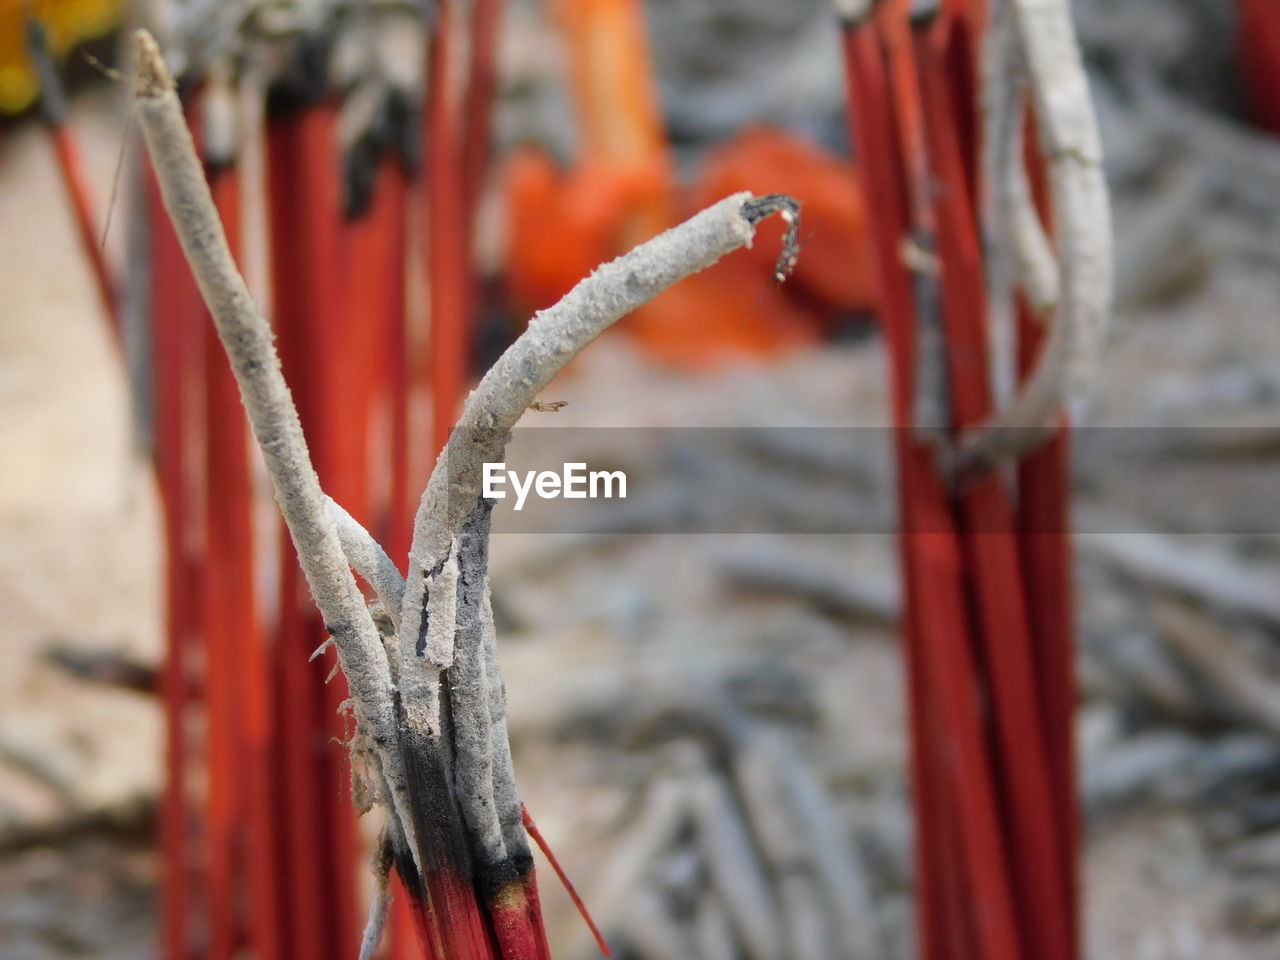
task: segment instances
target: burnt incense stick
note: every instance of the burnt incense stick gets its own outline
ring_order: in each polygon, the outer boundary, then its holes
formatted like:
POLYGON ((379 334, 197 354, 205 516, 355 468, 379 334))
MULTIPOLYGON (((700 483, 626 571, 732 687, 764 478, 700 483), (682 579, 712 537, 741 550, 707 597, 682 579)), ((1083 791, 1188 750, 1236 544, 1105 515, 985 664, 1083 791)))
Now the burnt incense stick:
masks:
MULTIPOLYGON (((363 527, 322 492, 268 327, 234 266, 166 66, 149 34, 139 34, 138 110, 166 208, 222 340, 302 567, 348 682, 356 731, 349 744, 359 797, 386 807, 390 857, 414 905, 421 935, 436 955, 449 960, 549 956, 511 757, 487 570, 488 504, 479 497, 482 462, 500 460, 512 426, 561 368, 607 326, 672 284, 752 241, 757 223, 778 212, 790 226, 776 272, 786 277, 796 259, 797 209, 790 197, 736 194, 598 270, 557 305, 539 314, 472 393, 422 497, 406 580, 363 527), (375 620, 355 582, 353 567, 376 588, 389 615, 375 620)), ((375 902, 362 950, 376 941, 386 913, 375 902)))

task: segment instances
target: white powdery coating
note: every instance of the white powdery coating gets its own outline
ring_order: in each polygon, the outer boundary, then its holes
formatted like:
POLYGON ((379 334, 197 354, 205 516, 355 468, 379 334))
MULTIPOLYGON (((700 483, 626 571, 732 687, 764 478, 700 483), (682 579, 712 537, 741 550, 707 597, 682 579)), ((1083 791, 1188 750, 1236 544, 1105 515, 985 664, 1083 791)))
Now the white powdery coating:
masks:
POLYGON ((506 858, 505 843, 494 800, 492 749, 493 744, 484 653, 484 595, 487 591, 487 565, 489 518, 488 506, 481 506, 466 525, 459 541, 458 558, 459 573, 456 630, 449 680, 453 739, 455 751, 455 786, 462 814, 486 864, 498 864, 506 858))
POLYGON ((431 664, 441 669, 450 667, 454 661, 454 630, 456 617, 457 589, 459 573, 458 550, 458 541, 454 538, 447 557, 438 574, 425 577, 428 594, 428 621, 425 640, 424 655, 431 664))
POLYGON ((389 665, 375 626, 344 555, 309 455, 298 416, 281 370, 270 327, 249 294, 233 260, 169 72, 151 35, 139 30, 139 70, 136 100, 141 124, 165 206, 229 358, 243 402, 315 602, 335 643, 357 712, 391 790, 395 808, 408 835, 412 829, 402 768, 396 748, 397 730, 389 665))
POLYGON ((415 571, 411 564, 402 611, 416 611, 416 627, 402 629, 399 634, 399 688, 406 717, 417 730, 431 734, 440 732, 439 676, 453 664, 456 623, 457 588, 459 568, 457 558, 458 543, 456 539, 451 542, 448 554, 438 570, 431 572, 415 571), (411 645, 408 641, 409 637, 417 638, 411 645))
POLYGON ((507 854, 512 857, 525 856, 529 851, 522 815, 522 806, 516 782, 507 723, 507 701, 497 653, 497 640, 488 581, 486 579, 482 612, 482 652, 488 696, 489 719, 491 728, 493 796, 507 854))
POLYGON ((533 316, 526 330, 485 375, 466 401, 463 413, 433 471, 415 519, 407 589, 401 617, 400 644, 405 676, 425 666, 416 652, 421 628, 423 591, 415 585, 426 571, 435 569, 448 554, 453 539, 480 499, 483 464, 500 461, 515 423, 562 367, 608 327, 680 280, 707 267, 732 250, 750 245, 755 230, 741 210, 752 194, 744 192, 726 199, 597 269, 554 306, 533 316))
POLYGON ((991 380, 997 408, 1004 405, 1013 391, 1014 373, 1014 316, 1012 298, 1014 279, 1014 254, 1008 228, 1010 195, 1006 189, 1010 168, 1017 165, 1016 136, 1021 134, 1020 116, 1021 94, 1007 0, 995 0, 989 11, 988 27, 982 42, 980 106, 982 122, 981 150, 982 220, 988 301, 991 380))
POLYGON ((403 601, 405 582, 397 567, 369 532, 332 498, 325 496, 325 507, 329 518, 334 525, 344 554, 350 566, 372 587, 394 624, 398 627, 400 609, 403 601))
MULTIPOLYGON (((1036 210, 1025 165, 1018 163, 1010 172, 1010 178, 1005 188, 1008 192, 1010 221, 1009 226, 1016 262, 1018 279, 1034 310, 1039 316, 1048 316, 1056 313, 1060 297, 1060 282, 1059 268, 1050 242, 1036 210)), ((1021 142, 1021 122, 1018 137, 1021 142)))
MULTIPOLYGON (((1058 266, 1034 205, 1023 156, 1024 134, 1022 93, 1024 61, 1009 0, 995 5, 984 44, 982 105, 984 117, 983 158, 987 221, 989 302, 992 310, 993 366, 998 398, 1008 398, 1015 375, 1012 296, 1015 279, 1040 317, 1056 313, 1059 296, 1058 266)), ((987 440, 998 445, 1018 442, 1009 431, 1016 426, 1021 432, 1055 420, 1062 398, 1066 337, 1051 335, 1028 383, 1013 401, 994 416, 992 424, 1008 435, 987 440)))

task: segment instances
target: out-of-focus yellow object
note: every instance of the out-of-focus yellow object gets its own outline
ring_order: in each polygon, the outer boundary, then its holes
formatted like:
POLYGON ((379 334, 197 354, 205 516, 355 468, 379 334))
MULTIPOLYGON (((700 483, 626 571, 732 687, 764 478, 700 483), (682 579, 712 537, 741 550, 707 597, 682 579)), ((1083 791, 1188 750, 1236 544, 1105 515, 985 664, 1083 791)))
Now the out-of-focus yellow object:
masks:
POLYGON ((76 43, 104 35, 116 27, 120 21, 123 5, 121 0, 0 0, 0 114, 15 114, 29 107, 38 93, 38 80, 25 52, 24 17, 28 14, 42 23, 46 28, 50 50, 57 57, 61 57, 76 43))

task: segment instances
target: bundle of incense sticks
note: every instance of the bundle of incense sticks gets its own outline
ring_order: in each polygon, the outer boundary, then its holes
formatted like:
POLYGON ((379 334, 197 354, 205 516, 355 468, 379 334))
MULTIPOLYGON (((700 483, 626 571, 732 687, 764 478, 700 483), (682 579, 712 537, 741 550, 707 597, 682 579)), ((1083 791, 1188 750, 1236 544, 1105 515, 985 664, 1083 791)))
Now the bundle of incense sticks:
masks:
MULTIPOLYGON (((414 521, 407 573, 402 574, 361 523, 323 490, 320 474, 342 460, 322 445, 312 459, 302 420, 326 403, 299 389, 296 402, 285 378, 274 332, 238 268, 170 70, 153 36, 140 30, 135 101, 161 201, 226 353, 280 510, 327 638, 310 660, 333 648, 349 690, 338 711, 349 710, 353 726, 346 747, 356 805, 385 815, 374 864, 376 888, 358 948, 363 958, 374 955, 387 923, 389 872, 398 874, 422 948, 433 956, 463 960, 540 960, 549 956, 527 834, 540 837, 519 799, 510 747, 488 576, 491 501, 480 496, 482 465, 502 459, 515 424, 566 364, 602 332, 664 290, 753 241, 757 224, 777 213, 789 227, 773 274, 781 281, 793 270, 798 249, 798 206, 791 196, 736 193, 592 273, 558 304, 540 314, 484 375, 469 396, 428 481, 414 521), (354 580, 357 572, 378 598, 372 608, 354 580)), ((316 845, 334 820, 327 805, 285 783, 284 842, 287 956, 305 936, 308 951, 341 951, 353 903, 343 873, 350 834, 316 845), (290 821, 299 815, 308 821, 308 833, 290 821)), ((285 156, 308 175, 301 179, 313 202, 330 196, 325 171, 305 169, 324 143, 329 117, 306 114, 314 100, 290 103, 303 113, 271 131, 285 156)), ((177 950, 186 947, 186 839, 185 740, 175 735, 170 831, 181 873, 169 905, 177 950)), ((286 780, 311 780, 325 758, 307 754, 305 737, 292 742, 285 729, 311 706, 301 689, 291 690, 285 666, 277 740, 299 756, 284 756, 286 780)), ((329 265, 333 239, 321 217, 291 207, 273 213, 276 236, 289 214, 304 220, 321 270, 329 265)), ((292 616, 290 578, 283 579, 277 651, 286 658, 303 615, 292 616)), ((292 365, 306 379, 339 338, 322 314, 313 354, 292 365)), ((189 702, 186 680, 186 632, 176 637, 172 677, 178 714, 189 702)), ((200 97, 198 116, 217 115, 212 75, 200 97)), ((235 945, 235 917, 228 916, 217 942, 235 945)), ((272 207, 285 207, 286 184, 275 184, 272 207)), ((303 336, 285 327, 292 352, 303 336)), ((176 408, 188 407, 180 387, 173 390, 176 408)), ((181 511, 171 509, 178 533, 184 532, 181 511)), ((209 126, 205 147, 220 141, 209 126)), ((182 361, 181 341, 169 360, 182 361)), ((284 284, 277 278, 277 314, 284 284)), ((336 374, 332 392, 344 396, 336 374)), ((316 312, 328 306, 311 297, 316 312)))
MULTIPOLYGON (((511 877, 473 873, 467 832, 444 782, 433 784, 424 876, 417 856, 376 854, 374 875, 385 889, 394 860, 398 898, 389 912, 386 889, 375 892, 367 925, 361 914, 358 876, 369 858, 347 805, 371 806, 353 770, 349 797, 340 792, 353 724, 344 683, 308 664, 328 642, 286 535, 260 523, 262 486, 237 383, 161 198, 161 183, 150 171, 143 178, 150 255, 147 303, 133 305, 150 322, 155 414, 151 449, 163 504, 166 550, 166 655, 160 683, 166 730, 165 788, 161 815, 163 956, 230 958, 249 948, 256 958, 372 956, 389 919, 391 957, 539 958, 548 956, 531 864, 520 861, 511 877)), ((471 236, 486 169, 500 3, 480 0, 464 21, 458 4, 371 7, 333 3, 290 8, 260 3, 232 31, 177 10, 169 46, 184 64, 183 98, 216 213, 230 247, 266 302, 317 474, 350 521, 376 528, 396 556, 408 555, 418 491, 457 414, 466 379, 469 319, 475 311, 471 236)), ((64 93, 39 23, 28 22, 28 50, 41 78, 41 105, 87 259, 117 340, 121 334, 114 282, 104 258, 77 142, 65 123, 64 93)), ((526 810, 515 810, 516 824, 540 846, 594 932, 594 925, 526 810)), ((418 770, 420 790, 438 773, 418 770)))
MULTIPOLYGON (((882 299, 881 316, 891 360, 901 528, 901 565, 908 599, 904 625, 909 664, 920 944, 924 958, 1069 958, 1078 956, 1078 830, 1072 732, 1074 693, 1070 542, 1068 538, 1068 435, 1061 406, 1051 406, 1033 441, 1005 438, 1018 468, 1010 473, 999 462, 962 476, 949 466, 957 436, 971 438, 996 421, 990 367, 1001 359, 990 347, 990 309, 1001 296, 1016 313, 1018 373, 1026 384, 1049 355, 1047 328, 1072 320, 1037 310, 1025 289, 988 289, 994 236, 1005 227, 982 216, 984 198, 1003 184, 986 182, 983 139, 992 128, 991 49, 1001 28, 1016 33, 1019 4, 944 3, 924 6, 888 1, 848 4, 843 28, 852 134, 867 184, 882 299)), ((1042 156, 1033 143, 1012 160, 1038 203, 1038 228, 1050 233, 1042 156)), ((1010 115, 1030 112, 1017 86, 1005 92, 1010 115)), ((1021 36, 1023 57, 1038 52, 1021 36)))
MULTIPOLYGON (((219 214, 246 273, 261 279, 284 366, 324 489, 361 523, 384 534, 393 556, 406 557, 417 493, 458 409, 464 386, 474 277, 468 243, 487 147, 497 3, 476 4, 470 39, 453 3, 442 3, 429 19, 422 10, 338 5, 288 12, 267 9, 220 45, 201 44, 203 24, 187 24, 168 44, 187 63, 182 92, 219 214), (456 50, 470 51, 470 69, 456 82, 456 50), (421 296, 409 289, 415 277, 426 279, 421 296), (427 306, 428 317, 411 315, 414 301, 427 306), (426 270, 411 270, 411 257, 424 257, 426 270)), ((358 956, 364 915, 359 881, 368 859, 345 787, 346 684, 307 659, 327 638, 286 535, 261 522, 261 486, 234 380, 154 186, 149 195, 156 418, 155 457, 164 507, 168 559, 168 652, 162 686, 168 739, 163 824, 164 956, 230 958, 249 947, 258 958, 358 956)), ((392 954, 406 958, 451 942, 450 957, 499 957, 473 890, 457 894, 470 917, 429 908, 413 889, 394 908, 392 954)))

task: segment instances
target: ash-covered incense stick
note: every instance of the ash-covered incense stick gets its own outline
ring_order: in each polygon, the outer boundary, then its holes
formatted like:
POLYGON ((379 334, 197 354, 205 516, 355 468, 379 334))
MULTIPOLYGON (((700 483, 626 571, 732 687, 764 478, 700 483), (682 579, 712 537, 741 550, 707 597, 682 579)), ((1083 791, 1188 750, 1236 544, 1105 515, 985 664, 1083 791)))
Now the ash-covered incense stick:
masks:
MULTIPOLYGON (((362 526, 322 492, 267 324, 233 262, 167 68, 151 35, 141 32, 137 107, 166 207, 221 338, 302 566, 348 681, 357 727, 351 753, 365 763, 374 801, 386 804, 389 854, 410 891, 433 914, 430 936, 442 957, 490 956, 491 937, 500 957, 548 956, 511 758, 487 571, 488 505, 480 500, 483 463, 501 460, 513 425, 564 365, 600 332, 674 283, 752 241, 757 223, 778 212, 789 226, 776 273, 789 275, 797 254, 798 209, 791 197, 736 194, 594 272, 557 305, 539 314, 473 392, 430 480, 416 521, 408 580, 362 526), (397 642, 388 650, 352 573, 353 568, 373 586, 397 626, 397 642)), ((382 897, 374 903, 362 951, 371 952, 386 918, 382 897)))
MULTIPOLYGON (((1034 307, 1052 318, 1035 366, 1017 394, 985 422, 966 432, 944 466, 955 476, 970 477, 1035 448, 1054 433, 1064 404, 1078 413, 1085 408, 1097 371, 1110 313, 1113 280, 1111 223, 1098 126, 1067 0, 1009 0, 995 11, 989 39, 985 96, 987 169, 994 212, 990 227, 1007 235, 1005 245, 1015 261, 1018 282, 1034 307), (1023 80, 1030 94, 1053 204, 1055 257, 1034 207, 1022 159, 1022 102, 1017 90, 1023 80)), ((992 302, 1009 288, 1002 282, 992 302)))
POLYGON ((445 664, 426 653, 434 648, 429 635, 432 619, 422 617, 430 604, 431 584, 443 574, 455 538, 480 499, 484 463, 501 461, 514 424, 562 368, 605 329, 676 282, 707 267, 732 250, 751 244, 756 224, 773 212, 790 216, 789 242, 785 244, 777 271, 785 277, 795 260, 796 207, 793 199, 777 196, 757 198, 746 192, 732 196, 596 270, 554 306, 535 315, 522 335, 497 361, 472 392, 427 485, 416 517, 400 631, 401 666, 409 683, 420 682, 424 689, 432 684, 429 674, 445 664))
POLYGON ((791 216, 791 240, 784 248, 777 272, 786 276, 794 262, 795 202, 789 198, 777 196, 758 198, 743 192, 728 198, 594 271, 554 306, 534 315, 523 335, 500 357, 471 394, 430 479, 415 520, 408 585, 403 612, 402 647, 418 646, 425 575, 436 570, 449 555, 451 542, 480 498, 483 463, 501 461, 512 427, 564 365, 607 328, 678 281, 709 266, 729 252, 752 242, 756 224, 773 212, 791 216))
POLYGON ((343 552, 349 565, 370 585, 383 605, 394 626, 398 628, 400 611, 405 587, 404 577, 383 548, 363 526, 332 498, 325 496, 325 507, 328 517, 334 525, 343 552))
POLYGON ((349 567, 308 452, 302 428, 273 345, 271 328, 248 292, 231 255, 169 71, 152 36, 138 32, 139 72, 136 97, 141 124, 166 208, 232 364, 246 410, 313 597, 336 644, 342 669, 348 680, 359 723, 366 731, 410 836, 412 832, 400 760, 392 748, 397 730, 389 665, 376 628, 349 567))

